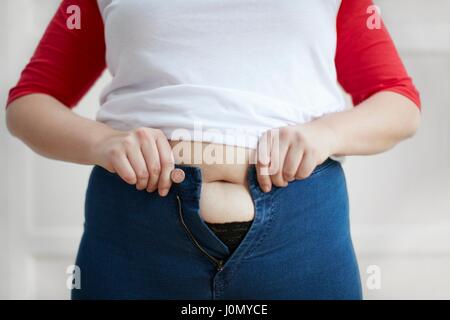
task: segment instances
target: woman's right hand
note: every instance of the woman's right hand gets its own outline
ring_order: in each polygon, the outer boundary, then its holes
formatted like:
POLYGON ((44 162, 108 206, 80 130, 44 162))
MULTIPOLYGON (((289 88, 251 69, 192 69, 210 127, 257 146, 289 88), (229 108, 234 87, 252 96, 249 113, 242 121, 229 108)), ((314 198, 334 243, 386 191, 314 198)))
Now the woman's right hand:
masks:
POLYGON ((172 183, 170 177, 175 163, 171 147, 162 130, 142 127, 128 132, 115 131, 115 133, 108 136, 100 141, 95 149, 95 163, 101 166, 110 172, 116 173, 125 181, 130 184, 135 185, 138 190, 146 190, 151 193, 157 189, 160 196, 167 196, 172 183))

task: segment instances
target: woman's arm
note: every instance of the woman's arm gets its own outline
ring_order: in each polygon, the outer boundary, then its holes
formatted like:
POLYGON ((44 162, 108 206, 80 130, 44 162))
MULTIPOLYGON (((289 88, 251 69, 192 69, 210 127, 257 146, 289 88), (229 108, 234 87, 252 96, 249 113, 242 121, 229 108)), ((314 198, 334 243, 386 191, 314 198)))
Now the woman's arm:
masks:
POLYGON ((382 20, 379 29, 368 29, 367 22, 372 14, 367 9, 373 5, 373 0, 342 0, 337 19, 337 44, 335 61, 338 81, 346 92, 351 96, 355 107, 347 111, 330 114, 306 124, 281 128, 276 132, 270 131, 261 138, 258 162, 258 180, 263 191, 270 191, 272 184, 285 187, 290 180, 307 178, 315 167, 331 155, 368 155, 386 151, 399 142, 414 135, 420 123, 420 97, 400 58, 393 42, 382 20), (278 137, 279 142, 275 143, 273 137, 278 137))
POLYGON ((36 152, 46 157, 83 164, 100 165, 111 172, 115 172, 125 181, 130 184, 135 185, 138 190, 145 190, 152 192, 157 189, 161 196, 167 195, 171 185, 170 173, 175 168, 171 148, 163 132, 157 129, 141 128, 128 132, 117 131, 104 124, 77 115, 57 100, 45 94, 29 94, 21 97, 13 101, 7 108, 7 126, 11 133, 20 139, 36 152))
POLYGON ((421 118, 419 110, 411 100, 397 93, 388 91, 384 91, 374 95, 360 104, 357 108, 353 108, 343 112, 330 114, 310 123, 309 126, 323 127, 330 130, 331 136, 331 141, 330 154, 339 156, 352 155, 370 155, 380 153, 386 151, 394 146, 401 141, 411 137, 415 134, 419 126, 421 118))
POLYGON ((31 58, 22 72, 19 81, 9 92, 7 107, 17 98, 34 93, 40 93, 49 95, 61 102, 64 107, 69 108, 75 107, 81 99, 92 86, 106 68, 104 26, 96 1, 86 0, 65 0, 61 3, 47 28, 31 58), (81 11, 81 29, 69 29, 65 23, 70 16, 66 10, 73 5, 79 6, 81 11))
POLYGON ((24 141, 27 145, 40 154, 50 158, 85 164, 97 164, 112 172, 116 172, 122 179, 131 184, 136 184, 137 189, 151 192, 157 190, 163 196, 167 194, 171 184, 170 173, 174 167, 170 144, 159 129, 141 128, 128 132, 116 131, 103 124, 79 116, 71 111, 98 78, 105 68, 105 47, 103 22, 96 2, 91 0, 63 0, 49 25, 31 59, 23 71, 17 85, 10 90, 7 106, 7 125, 12 134, 24 141), (68 29, 66 25, 68 7, 75 4, 81 8, 81 29, 68 29))
POLYGON ((49 158, 83 164, 87 164, 91 165, 96 164, 95 152, 100 142, 110 135, 119 134, 104 124, 80 116, 73 112, 56 99, 46 94, 29 94, 21 97, 13 101, 8 107, 6 113, 7 126, 12 135, 13 135, 21 140, 37 153, 49 158))
POLYGON ((342 0, 340 9, 337 18, 337 44, 335 61, 338 79, 343 88, 352 98, 355 107, 340 114, 333 114, 316 121, 317 125, 326 125, 335 133, 336 141, 331 154, 340 155, 369 155, 385 151, 404 139, 412 136, 416 131, 420 122, 420 109, 421 105, 420 96, 405 68, 383 20, 379 17, 380 23, 379 28, 368 28, 367 22, 375 13, 368 8, 373 7, 373 0, 342 0))
POLYGON ((92 149, 94 144, 107 130, 104 126, 79 116, 71 111, 99 77, 106 67, 105 54, 104 27, 96 2, 88 0, 63 0, 55 13, 31 58, 22 72, 18 83, 10 90, 7 105, 7 124, 12 134, 21 139, 34 150, 41 154, 52 158, 88 164, 92 164, 92 149), (66 24, 69 15, 66 10, 72 5, 79 6, 82 14, 81 29, 69 29, 66 24))
POLYGON ((418 128, 420 121, 420 111, 410 99, 394 92, 384 91, 374 95, 360 104, 357 108, 353 108, 343 112, 332 113, 318 119, 302 125, 284 127, 263 136, 261 140, 264 145, 271 144, 272 148, 262 148, 258 165, 258 180, 263 191, 270 191, 272 184, 281 187, 286 186, 291 180, 307 178, 313 171, 315 167, 323 162, 331 155, 345 156, 350 155, 369 155, 383 152, 391 148, 401 141, 413 136, 418 128), (270 168, 265 171, 270 174, 262 174, 262 170, 270 164, 270 168), (277 137, 278 142, 273 144, 273 137, 277 137))

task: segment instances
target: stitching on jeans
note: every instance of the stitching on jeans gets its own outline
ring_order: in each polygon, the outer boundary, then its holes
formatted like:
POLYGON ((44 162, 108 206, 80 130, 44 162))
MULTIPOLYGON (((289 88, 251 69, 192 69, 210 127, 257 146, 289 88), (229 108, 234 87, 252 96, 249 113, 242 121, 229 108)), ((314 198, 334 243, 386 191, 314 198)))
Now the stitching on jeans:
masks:
POLYGON ((323 171, 331 166, 337 164, 335 163, 339 163, 338 162, 330 158, 324 162, 316 168, 311 175, 311 177, 312 177, 318 174, 323 172, 323 171))
POLYGON ((239 267, 246 255, 246 253, 250 251, 250 253, 247 257, 252 256, 256 249, 263 241, 270 230, 274 219, 274 204, 273 197, 277 190, 273 190, 275 191, 269 195, 271 196, 267 199, 269 199, 270 203, 267 214, 269 215, 269 219, 267 220, 266 229, 260 236, 257 242, 252 245, 248 245, 242 253, 240 258, 230 270, 229 275, 226 280, 224 277, 224 282, 223 289, 230 283, 236 271, 239 267))
MULTIPOLYGON (((275 204, 274 197, 284 188, 275 188, 269 195, 267 200, 270 201, 270 205, 267 209, 268 219, 265 226, 265 230, 260 236, 258 240, 254 243, 248 245, 242 253, 238 260, 235 264, 230 270, 228 277, 223 279, 223 285, 220 286, 220 292, 223 292, 225 288, 231 281, 236 271, 239 267, 245 257, 249 258, 253 256, 257 248, 261 245, 272 228, 275 214, 275 204), (249 252, 247 256, 246 255, 247 252, 249 252)), ((310 177, 316 176, 324 171, 328 168, 338 163, 332 159, 328 159, 326 162, 322 163, 314 173, 310 177)))
POLYGON ((224 278, 222 283, 219 278, 219 280, 217 283, 213 277, 214 286, 213 284, 213 291, 214 299, 220 298, 223 295, 225 284, 227 284, 226 280, 224 278))
MULTIPOLYGON (((269 215, 265 225, 265 231, 261 233, 257 241, 253 243, 249 243, 245 248, 242 248, 240 256, 236 257, 236 261, 232 267, 229 270, 228 277, 225 273, 217 282, 213 279, 214 284, 213 288, 214 292, 214 297, 217 298, 221 296, 229 284, 232 280, 235 274, 242 262, 245 257, 252 257, 257 249, 265 239, 271 230, 273 225, 275 208, 275 203, 274 199, 275 195, 284 188, 275 188, 264 201, 270 201, 270 205, 266 208, 264 207, 267 211, 265 216, 269 215)), ((314 176, 315 175, 323 171, 335 163, 332 159, 330 159, 319 166, 319 169, 314 172, 314 176)))
MULTIPOLYGON (((223 284, 220 285, 220 292, 224 291, 226 286, 228 286, 235 273, 235 272, 239 267, 241 263, 242 259, 245 255, 246 252, 253 247, 249 243, 245 248, 241 248, 242 253, 238 256, 233 258, 237 261, 229 268, 228 276, 227 277, 223 276, 223 284)), ((257 206, 257 202, 261 201, 259 198, 255 203, 255 207, 257 206)), ((239 244, 242 245, 242 244, 243 243, 239 244)), ((249 232, 251 231, 250 229, 249 232)))
POLYGON ((269 219, 267 221, 265 232, 263 232, 257 242, 254 244, 250 253, 248 257, 254 256, 253 255, 256 250, 264 240, 271 228, 273 220, 274 220, 274 195, 281 189, 275 189, 270 195, 269 199, 270 203, 268 210, 269 219))

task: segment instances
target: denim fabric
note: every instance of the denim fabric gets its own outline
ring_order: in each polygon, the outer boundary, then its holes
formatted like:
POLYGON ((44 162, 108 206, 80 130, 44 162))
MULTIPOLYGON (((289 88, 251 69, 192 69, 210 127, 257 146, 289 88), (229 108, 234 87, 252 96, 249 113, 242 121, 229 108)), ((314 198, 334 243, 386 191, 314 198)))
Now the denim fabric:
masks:
POLYGON ((362 299, 361 287, 357 263, 352 244, 349 225, 349 208, 345 177, 340 163, 330 158, 316 168, 310 178, 292 181, 286 188, 274 187, 270 193, 263 193, 258 186, 254 165, 248 168, 248 183, 255 206, 255 218, 248 232, 236 250, 230 255, 228 249, 199 216, 199 200, 201 192, 201 168, 177 165, 186 172, 186 179, 180 184, 173 185, 167 197, 161 197, 155 192, 138 191, 135 187, 122 181, 120 177, 96 165, 92 170, 86 195, 84 232, 79 248, 76 265, 80 267, 81 279, 81 289, 72 289, 72 299, 362 299))

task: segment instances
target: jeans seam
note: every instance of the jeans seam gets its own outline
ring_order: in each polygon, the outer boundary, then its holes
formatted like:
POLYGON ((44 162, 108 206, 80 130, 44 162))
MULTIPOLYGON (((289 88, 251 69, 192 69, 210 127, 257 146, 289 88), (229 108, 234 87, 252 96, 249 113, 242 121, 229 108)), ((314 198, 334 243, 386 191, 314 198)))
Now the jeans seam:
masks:
POLYGON ((270 230, 272 225, 274 214, 273 215, 274 207, 274 194, 279 190, 273 190, 275 191, 270 194, 270 196, 268 200, 270 201, 270 205, 267 212, 268 216, 268 219, 266 224, 265 225, 265 230, 261 235, 258 240, 251 248, 250 254, 247 255, 247 257, 251 257, 254 253, 257 248, 259 247, 266 237, 270 230))
POLYGON ((271 228, 273 220, 273 210, 274 208, 273 193, 271 193, 269 199, 270 205, 266 213, 268 216, 267 224, 262 226, 266 229, 261 234, 257 242, 253 243, 253 245, 249 244, 238 258, 232 268, 230 269, 229 274, 226 280, 225 279, 222 287, 222 291, 231 281, 237 269, 238 269, 244 258, 252 256, 258 246, 262 243, 266 236, 269 232, 271 228), (250 254, 246 253, 250 252, 250 254))
POLYGON ((328 168, 337 163, 338 162, 330 158, 329 158, 322 164, 317 167, 319 168, 318 170, 314 170, 312 174, 311 173, 311 177, 318 175, 324 171, 328 168))

